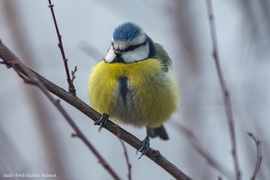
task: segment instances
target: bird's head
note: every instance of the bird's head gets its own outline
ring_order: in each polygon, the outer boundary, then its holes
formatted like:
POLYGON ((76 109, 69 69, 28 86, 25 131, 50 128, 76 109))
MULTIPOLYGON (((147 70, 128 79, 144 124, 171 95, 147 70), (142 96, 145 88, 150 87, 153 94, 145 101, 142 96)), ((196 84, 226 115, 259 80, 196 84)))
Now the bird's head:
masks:
POLYGON ((119 62, 120 63, 131 63, 149 58, 155 56, 155 47, 153 42, 139 26, 133 23, 129 22, 122 24, 117 27, 116 28, 113 34, 111 45, 105 57, 104 58, 106 62, 111 63, 119 62))

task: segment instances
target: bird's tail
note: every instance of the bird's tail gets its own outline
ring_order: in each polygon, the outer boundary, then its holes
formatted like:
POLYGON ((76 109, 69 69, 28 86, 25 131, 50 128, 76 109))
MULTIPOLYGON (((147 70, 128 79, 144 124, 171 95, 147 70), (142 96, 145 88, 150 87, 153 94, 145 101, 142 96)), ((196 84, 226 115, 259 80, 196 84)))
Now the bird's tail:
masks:
POLYGON ((149 135, 151 138, 159 137, 163 140, 168 140, 169 138, 164 126, 163 125, 157 128, 153 128, 147 127, 149 135))

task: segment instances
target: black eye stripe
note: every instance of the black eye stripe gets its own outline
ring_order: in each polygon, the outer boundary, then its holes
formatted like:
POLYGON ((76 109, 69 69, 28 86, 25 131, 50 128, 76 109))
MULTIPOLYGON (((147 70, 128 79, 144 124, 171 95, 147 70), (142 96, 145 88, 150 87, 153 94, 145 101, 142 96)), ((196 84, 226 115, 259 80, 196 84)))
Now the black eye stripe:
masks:
POLYGON ((127 48, 124 50, 123 51, 123 52, 132 51, 137 48, 146 44, 148 41, 147 40, 142 43, 137 45, 131 45, 127 48))
MULTIPOLYGON (((146 39, 143 43, 136 45, 131 45, 127 48, 123 50, 120 51, 125 52, 132 51, 141 46, 145 45, 148 41, 148 39, 146 39)), ((111 45, 113 49, 114 50, 115 50, 114 43, 112 40, 111 45)))
POLYGON ((124 52, 128 51, 132 51, 140 46, 141 45, 131 45, 123 51, 126 51, 124 52))

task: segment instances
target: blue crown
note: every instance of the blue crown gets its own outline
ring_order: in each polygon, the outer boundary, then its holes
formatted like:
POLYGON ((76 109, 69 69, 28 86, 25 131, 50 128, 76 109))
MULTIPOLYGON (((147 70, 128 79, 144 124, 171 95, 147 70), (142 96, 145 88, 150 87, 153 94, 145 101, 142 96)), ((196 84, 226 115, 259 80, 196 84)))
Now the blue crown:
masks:
POLYGON ((113 39, 116 41, 130 41, 134 39, 134 38, 140 34, 141 30, 141 28, 137 25, 136 24, 131 22, 126 22, 128 23, 124 23, 115 28, 115 30, 113 34, 113 39))

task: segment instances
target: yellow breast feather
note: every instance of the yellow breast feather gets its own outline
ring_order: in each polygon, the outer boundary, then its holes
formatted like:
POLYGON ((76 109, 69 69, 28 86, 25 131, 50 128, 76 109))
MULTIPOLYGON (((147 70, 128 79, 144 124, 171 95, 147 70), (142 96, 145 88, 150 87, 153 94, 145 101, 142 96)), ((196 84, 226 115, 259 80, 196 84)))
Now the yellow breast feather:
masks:
POLYGON ((148 59, 128 64, 120 63, 107 63, 103 61, 93 68, 89 81, 89 89, 88 93, 90 98, 90 105, 100 113, 106 113, 124 123, 131 124, 138 126, 143 126, 147 125, 151 127, 158 127, 165 121, 169 119, 173 112, 177 111, 179 100, 179 96, 177 86, 170 75, 162 70, 163 64, 158 60, 150 58, 148 59), (117 93, 119 86, 119 77, 127 77, 128 81, 128 85, 132 92, 131 104, 136 107, 118 107, 117 100, 119 93, 117 93), (134 113, 130 113, 129 108, 134 109, 134 113), (128 115, 124 113, 128 111, 128 115))

